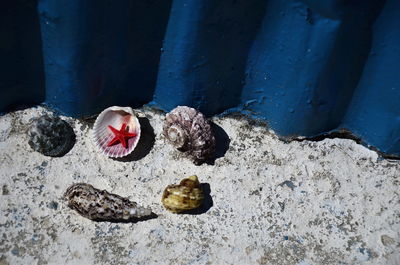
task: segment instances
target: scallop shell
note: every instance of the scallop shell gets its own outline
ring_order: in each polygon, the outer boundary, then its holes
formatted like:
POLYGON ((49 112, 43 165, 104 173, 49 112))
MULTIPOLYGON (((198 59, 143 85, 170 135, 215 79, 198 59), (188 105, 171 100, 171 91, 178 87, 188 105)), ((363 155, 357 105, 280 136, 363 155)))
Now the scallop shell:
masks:
POLYGON ((93 129, 93 137, 96 147, 104 154, 110 157, 117 158, 126 156, 132 152, 135 148, 140 138, 141 131, 140 128, 140 124, 137 118, 134 114, 132 108, 126 107, 113 106, 106 109, 100 113, 95 122, 93 129), (127 139, 127 145, 126 149, 120 142, 109 147, 108 144, 114 137, 114 133, 110 130, 109 125, 119 130, 122 128, 123 124, 126 124, 126 128, 127 132, 136 134, 136 136, 127 139))
POLYGON ((178 106, 169 113, 166 116, 163 128, 163 133, 167 140, 180 151, 185 152, 191 157, 194 163, 198 165, 214 156, 215 150, 215 137, 209 122, 202 113, 195 109, 185 106, 178 106))
POLYGON ((89 219, 99 221, 133 221, 144 218, 155 217, 155 214, 150 209, 139 206, 136 203, 129 200, 116 194, 110 193, 105 190, 100 190, 93 187, 92 185, 84 183, 77 183, 70 186, 65 193, 64 197, 68 202, 68 207, 77 211, 81 215, 89 219))
POLYGON ((174 213, 179 213, 195 209, 199 207, 203 203, 204 197, 204 193, 202 189, 198 180, 197 176, 194 175, 182 180, 179 185, 170 185, 165 188, 162 198, 162 203, 166 209, 174 213))
POLYGON ((28 130, 29 141, 28 142, 32 149, 45 155, 55 157, 61 156, 67 153, 73 146, 75 142, 75 135, 73 130, 71 126, 65 121, 56 116, 52 115, 46 115, 33 119, 28 130))

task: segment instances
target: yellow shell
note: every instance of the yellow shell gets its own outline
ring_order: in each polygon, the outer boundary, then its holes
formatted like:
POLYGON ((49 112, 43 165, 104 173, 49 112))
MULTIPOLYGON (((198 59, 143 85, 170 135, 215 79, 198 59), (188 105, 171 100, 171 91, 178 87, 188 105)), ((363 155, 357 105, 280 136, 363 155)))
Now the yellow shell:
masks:
POLYGON ((194 175, 182 180, 179 185, 170 185, 165 188, 162 198, 162 203, 166 209, 170 211, 175 213, 179 213, 197 208, 201 205, 204 199, 204 195, 203 191, 200 186, 197 176, 194 175))

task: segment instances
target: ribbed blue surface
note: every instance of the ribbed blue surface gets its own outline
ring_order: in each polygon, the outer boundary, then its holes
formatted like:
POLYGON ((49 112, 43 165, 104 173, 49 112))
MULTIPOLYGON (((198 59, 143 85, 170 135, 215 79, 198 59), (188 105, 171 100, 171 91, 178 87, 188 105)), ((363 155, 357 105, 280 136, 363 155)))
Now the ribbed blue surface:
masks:
POLYGON ((14 25, 0 32, 2 40, 13 40, 12 44, 0 45, 0 54, 6 59, 0 63, 1 70, 0 85, 3 91, 0 106, 2 111, 17 103, 41 102, 45 93, 45 103, 68 115, 79 116, 93 114, 110 105, 125 105, 138 106, 150 102, 168 111, 178 105, 194 106, 210 116, 233 108, 266 120, 275 131, 283 136, 301 135, 310 136, 339 129, 349 129, 368 143, 387 153, 400 155, 400 0, 356 0, 351 1, 329 0, 228 0, 154 0, 98 1, 62 0, 40 0, 36 11, 34 2, 20 0, 7 6, 15 11, 15 16, 4 9, 3 24, 14 25), (23 59, 13 61, 25 54, 23 59))
POLYGON ((373 27, 373 36, 372 47, 367 61, 363 69, 363 73, 355 91, 352 101, 346 113, 342 126, 348 128, 361 137, 366 140, 367 143, 377 147, 384 152, 400 155, 400 45, 400 1, 396 0, 388 0, 379 17, 376 21, 373 27))
POLYGON ((76 116, 88 115, 98 112, 107 106, 116 104, 121 105, 139 106, 152 100, 154 90, 161 47, 169 12, 170 5, 169 1, 140 1, 134 0, 126 1, 94 0, 87 1, 73 0, 41 0, 38 6, 42 36, 46 78, 46 103, 51 106, 69 115, 76 116))

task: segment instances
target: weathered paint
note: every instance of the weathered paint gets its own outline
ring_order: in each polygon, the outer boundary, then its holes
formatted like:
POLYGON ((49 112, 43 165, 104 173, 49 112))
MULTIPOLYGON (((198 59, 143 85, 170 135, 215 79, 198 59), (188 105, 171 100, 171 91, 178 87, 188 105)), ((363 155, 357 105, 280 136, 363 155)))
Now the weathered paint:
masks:
MULTIPOLYGON (((383 152, 400 155, 400 76, 397 71, 400 57, 400 2, 395 0, 340 1, 296 0, 287 1, 273 0, 237 0, 233 1, 193 0, 156 1, 123 1, 116 3, 111 1, 41 0, 38 7, 42 40, 46 87, 46 103, 68 115, 75 116, 94 114, 109 105, 127 105, 138 106, 148 102, 168 111, 178 105, 194 106, 209 115, 231 110, 238 110, 266 120, 273 129, 282 136, 312 136, 342 128, 349 129, 369 144, 379 148, 383 152)), ((22 98, 8 88, 7 101, 16 101, 22 98)), ((40 65, 40 61, 29 60, 32 64, 40 65)), ((2 109, 8 106, 3 98, 2 109)))
POLYGON ((342 126, 348 128, 362 138, 367 143, 378 148, 387 153, 400 155, 400 70, 399 66, 400 58, 400 1, 396 0, 388 0, 373 28, 373 35, 372 48, 370 54, 364 68, 362 77, 356 89, 342 126))
POLYGON ((246 84, 243 89, 242 95, 243 103, 246 108, 267 119, 272 127, 282 135, 313 135, 336 128, 340 123, 345 113, 369 51, 369 29, 379 5, 365 2, 352 5, 342 6, 334 1, 326 1, 332 3, 328 7, 320 5, 320 1, 307 1, 309 5, 299 2, 274 0, 269 2, 262 27, 254 43, 248 60, 246 84))

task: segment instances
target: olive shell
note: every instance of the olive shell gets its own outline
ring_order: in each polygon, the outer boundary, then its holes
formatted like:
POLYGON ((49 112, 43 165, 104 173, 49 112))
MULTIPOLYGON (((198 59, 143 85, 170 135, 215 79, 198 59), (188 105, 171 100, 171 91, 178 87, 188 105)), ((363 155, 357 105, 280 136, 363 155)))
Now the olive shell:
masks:
POLYGON ((182 180, 179 185, 170 185, 165 188, 162 198, 162 203, 166 209, 174 213, 179 213, 195 209, 202 205, 204 198, 204 194, 197 177, 195 175, 188 178, 182 180))

